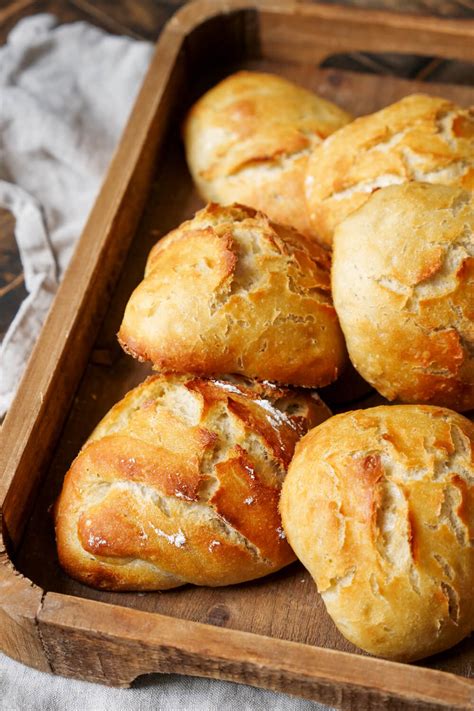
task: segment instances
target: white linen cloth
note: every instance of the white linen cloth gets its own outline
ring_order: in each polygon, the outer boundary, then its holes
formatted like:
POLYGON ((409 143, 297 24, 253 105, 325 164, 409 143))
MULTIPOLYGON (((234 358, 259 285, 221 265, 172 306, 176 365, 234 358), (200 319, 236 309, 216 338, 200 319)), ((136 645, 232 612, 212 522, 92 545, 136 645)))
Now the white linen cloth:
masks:
MULTIPOLYGON (((17 25, 0 51, 0 205, 10 210, 16 217, 15 233, 24 269, 26 287, 29 292, 4 340, 0 353, 0 412, 8 408, 27 359, 95 197, 112 152, 122 130, 141 80, 151 57, 152 47, 147 43, 109 35, 86 23, 57 26, 54 17, 44 14, 25 19, 17 25)), ((314 711, 325 708, 315 703, 232 683, 167 675, 152 675, 141 680, 131 689, 114 689, 99 685, 64 679, 32 670, 0 654, 0 710, 5 711, 43 710, 48 711, 161 711, 225 711, 229 709, 269 711, 314 711)))
POLYGON ((15 234, 23 266, 27 295, 3 341, 0 351, 0 416, 7 410, 61 278, 97 193, 106 168, 122 131, 138 88, 151 58, 152 46, 148 43, 108 35, 97 28, 82 22, 57 27, 54 16, 43 14, 22 20, 10 34, 6 45, 0 49, 0 206, 11 211, 16 219, 15 234))
POLYGON ((0 660, 0 711, 324 711, 328 708, 315 702, 290 697, 286 695, 233 683, 175 675, 154 674, 140 678, 131 689, 118 689, 96 684, 57 677, 30 669, 1 655, 0 660))

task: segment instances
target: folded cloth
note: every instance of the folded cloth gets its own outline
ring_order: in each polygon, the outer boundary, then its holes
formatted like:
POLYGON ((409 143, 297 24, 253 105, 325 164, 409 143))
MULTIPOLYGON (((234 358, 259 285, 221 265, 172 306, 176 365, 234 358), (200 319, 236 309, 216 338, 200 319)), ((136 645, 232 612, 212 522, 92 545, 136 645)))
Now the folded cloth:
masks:
POLYGON ((129 689, 119 689, 52 676, 35 671, 4 657, 0 661, 0 711, 235 711, 323 711, 327 708, 315 702, 292 698, 286 695, 229 682, 217 682, 212 680, 174 675, 153 674, 142 677, 129 689), (6 671, 2 665, 3 661, 7 662, 6 671))
POLYGON ((119 138, 152 54, 152 45, 123 37, 112 36, 84 22, 58 26, 53 15, 41 14, 20 21, 0 51, 0 206, 12 212, 16 219, 15 234, 23 267, 27 296, 5 336, 0 351, 0 417, 7 410, 61 278, 97 193, 114 148, 119 138))
MULTIPOLYGON (((0 353, 0 414, 7 409, 75 244, 86 219, 152 53, 151 45, 121 37, 111 36, 85 23, 57 26, 54 16, 43 14, 22 20, 9 36, 6 46, 0 49, 0 205, 13 213, 16 219, 15 233, 23 266, 28 294, 4 339, 0 353)), ((28 668, 0 654, 0 711, 23 711, 27 709, 54 711, 125 711, 129 709, 179 711, 243 710, 300 711, 324 709, 319 704, 245 686, 184 677, 153 675, 138 681, 134 688, 122 690, 51 676, 28 668)))

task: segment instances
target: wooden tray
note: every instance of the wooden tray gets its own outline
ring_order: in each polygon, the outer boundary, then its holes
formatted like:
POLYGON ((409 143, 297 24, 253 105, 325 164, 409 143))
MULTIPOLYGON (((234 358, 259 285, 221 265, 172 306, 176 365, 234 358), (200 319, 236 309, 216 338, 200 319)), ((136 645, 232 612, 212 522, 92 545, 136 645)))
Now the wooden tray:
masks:
MULTIPOLYGON (((199 93, 221 77, 239 67, 268 69, 300 82, 357 114, 368 113, 420 88, 420 84, 398 79, 314 68, 328 55, 347 51, 398 52, 467 60, 474 58, 474 22, 434 19, 295 3, 198 0, 185 6, 166 27, 119 147, 0 435, 0 497, 3 541, 0 545, 0 646, 9 656, 47 672, 127 687, 139 675, 151 672, 174 672, 231 680, 295 694, 347 709, 473 709, 474 683, 471 678, 474 649, 470 640, 419 665, 403 665, 364 656, 341 637, 328 616, 311 580, 298 563, 264 580, 222 589, 188 587, 164 593, 117 594, 94 591, 67 578, 57 564, 49 508, 60 488, 65 471, 95 423, 128 388, 144 379, 148 369, 123 354, 114 339, 128 295, 141 277, 147 253, 157 238, 189 216, 200 205, 185 165, 178 130, 183 112, 199 93)), ((422 90, 450 97, 465 105, 474 102, 474 88, 427 84, 422 90)), ((326 394, 334 399, 341 396, 340 388, 326 394)))

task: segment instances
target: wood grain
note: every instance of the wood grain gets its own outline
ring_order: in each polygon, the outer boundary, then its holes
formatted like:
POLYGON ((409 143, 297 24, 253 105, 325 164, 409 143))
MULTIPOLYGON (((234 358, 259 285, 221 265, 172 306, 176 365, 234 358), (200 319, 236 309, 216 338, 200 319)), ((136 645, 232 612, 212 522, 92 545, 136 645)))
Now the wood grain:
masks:
POLYGON ((271 7, 261 13, 262 55, 276 60, 291 61, 314 61, 321 63, 328 55, 354 51, 377 52, 396 52, 432 56, 434 46, 437 56, 449 59, 472 60, 472 47, 474 43, 474 20, 468 19, 459 20, 445 19, 442 24, 435 18, 429 17, 423 18, 421 27, 420 19, 415 16, 390 14, 382 11, 369 12, 355 8, 346 8, 343 14, 338 12, 339 8, 326 5, 297 5, 295 12, 284 22, 271 7))
POLYGON ((20 574, 14 569, 5 549, 0 541, 0 648, 10 657, 42 671, 51 671, 39 634, 36 616, 43 600, 43 591, 20 574))
MULTIPOLYGON (((370 112, 421 87, 408 80, 314 68, 316 58, 322 57, 318 39, 328 28, 314 19, 315 46, 311 57, 306 44, 293 62, 278 60, 287 10, 272 3, 270 15, 278 16, 277 31, 253 11, 226 12, 243 4, 229 0, 223 3, 199 3, 200 18, 219 5, 226 9, 224 16, 193 33, 191 7, 168 26, 102 190, 42 334, 16 400, 0 433, 0 498, 12 564, 4 565, 3 589, 12 590, 0 618, 0 646, 29 664, 37 654, 39 665, 50 665, 54 672, 124 686, 141 673, 174 671, 234 680, 291 692, 348 709, 472 708, 474 686, 471 677, 474 652, 471 640, 416 667, 375 660, 356 651, 335 629, 310 578, 298 563, 264 580, 230 588, 213 589, 188 587, 170 592, 141 595, 97 592, 72 581, 58 567, 49 512, 70 462, 97 421, 123 393, 146 376, 148 369, 124 355, 114 339, 128 296, 141 277, 147 253, 157 239, 192 214, 200 204, 189 177, 179 137, 179 125, 186 107, 206 86, 239 67, 270 70, 302 83, 358 114, 370 112), (218 67, 206 65, 213 31, 220 31, 218 67), (266 56, 256 59, 259 36, 266 56)), ((465 105, 474 100, 474 88, 422 84, 431 93, 442 93, 465 105)), ((348 393, 326 393, 340 407, 354 396, 348 384, 348 393)), ((457 37, 470 41, 470 28, 456 28, 457 37)), ((346 12, 340 21, 348 23, 346 12)), ((373 404, 371 396, 363 404, 373 404)))
POLYGON ((125 687, 139 673, 150 672, 180 673, 228 680, 258 686, 317 700, 342 709, 370 709, 375 711, 416 709, 426 711, 437 709, 470 709, 474 701, 474 683, 450 675, 440 675, 433 671, 366 657, 360 657, 235 631, 213 629, 208 626, 125 609, 119 610, 99 602, 81 601, 51 592, 46 597, 38 618, 41 634, 54 671, 66 676, 77 673, 78 665, 94 673, 93 680, 125 687), (444 694, 440 694, 440 682, 445 684, 444 694))
POLYGON ((337 5, 344 5, 366 9, 383 9, 400 13, 406 13, 424 15, 435 15, 454 18, 471 17, 474 13, 474 0, 403 0, 403 2, 397 0, 324 0, 326 4, 337 5))

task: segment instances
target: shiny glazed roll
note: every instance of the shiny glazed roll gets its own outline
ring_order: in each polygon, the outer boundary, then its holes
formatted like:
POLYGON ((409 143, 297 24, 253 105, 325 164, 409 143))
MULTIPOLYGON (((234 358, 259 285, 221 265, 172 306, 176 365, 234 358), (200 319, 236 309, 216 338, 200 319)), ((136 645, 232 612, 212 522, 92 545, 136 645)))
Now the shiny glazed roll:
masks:
POLYGON ((335 235, 332 272, 333 297, 352 362, 360 374, 387 399, 442 405, 460 411, 474 409, 474 195, 459 188, 418 183, 380 189, 365 205, 344 221, 338 228, 335 235))
POLYGON ((314 236, 307 216, 304 194, 304 176, 307 160, 311 150, 330 134, 351 120, 351 116, 332 103, 280 77, 265 73, 241 71, 228 77, 205 94, 191 109, 186 119, 183 132, 188 163, 191 173, 200 193, 205 200, 226 204, 237 202, 262 210, 273 220, 279 223, 292 226, 308 236, 314 236))
POLYGON ((426 406, 404 405, 380 407, 344 413, 328 420, 308 433, 298 445, 283 486, 280 508, 284 528, 290 545, 315 580, 328 612, 343 635, 353 643, 372 654, 402 661, 414 660, 448 649, 469 634, 474 627, 474 465, 473 461, 474 425, 462 416, 447 409, 426 406))
POLYGON ((222 586, 264 576, 295 560, 284 536, 277 507, 281 484, 298 439, 309 429, 331 414, 315 394, 255 383, 242 379, 204 380, 191 376, 154 376, 135 388, 110 410, 91 435, 65 477, 63 488, 55 507, 55 524, 59 562, 70 576, 93 587, 111 590, 155 590, 172 588, 186 584, 222 586))
POLYGON ((329 256, 322 247, 292 230, 271 223, 264 215, 238 205, 227 207, 209 205, 156 244, 149 256, 144 279, 133 293, 126 308, 118 339, 126 351, 137 358, 151 361, 157 369, 167 372, 190 372, 206 375, 233 373, 286 384, 311 387, 326 385, 336 379, 346 360, 345 344, 330 294, 329 256))
POLYGON ((326 245, 331 246, 336 226, 354 210, 364 204, 372 192, 386 186, 413 181, 457 185, 470 190, 474 190, 474 113, 444 99, 420 94, 407 97, 373 114, 361 117, 339 130, 313 151, 308 161, 305 186, 308 211, 313 230, 326 245))

